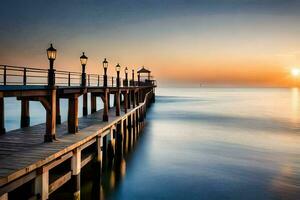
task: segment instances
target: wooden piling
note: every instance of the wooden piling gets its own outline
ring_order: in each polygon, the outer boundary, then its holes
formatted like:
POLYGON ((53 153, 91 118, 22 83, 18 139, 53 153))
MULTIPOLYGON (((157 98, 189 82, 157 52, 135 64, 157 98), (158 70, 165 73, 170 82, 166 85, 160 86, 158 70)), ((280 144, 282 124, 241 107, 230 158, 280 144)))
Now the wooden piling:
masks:
POLYGON ((124 109, 124 112, 127 113, 128 101, 128 91, 127 90, 123 93, 124 99, 123 105, 124 109))
POLYGON ((109 102, 109 98, 108 100, 109 93, 108 89, 106 89, 104 90, 104 94, 105 95, 101 96, 103 103, 104 106, 103 111, 103 121, 108 121, 108 112, 109 102))
POLYGON ((127 118, 123 120, 122 123, 123 139, 123 152, 126 154, 128 151, 128 127, 127 129, 128 118, 127 118))
POLYGON ((21 128, 28 127, 29 127, 30 123, 29 107, 29 101, 25 99, 22 99, 21 102, 21 125, 20 123, 21 128))
POLYGON ((37 199, 46 200, 49 198, 49 170, 45 170, 45 172, 42 168, 41 171, 39 175, 35 178, 34 183, 34 193, 37 198, 37 199))
POLYGON ((83 116, 86 116, 88 113, 88 109, 87 104, 88 98, 87 93, 84 93, 83 96, 83 116))
POLYGON ((50 91, 50 95, 47 99, 43 98, 42 97, 41 101, 46 110, 46 133, 44 137, 45 142, 51 142, 56 138, 55 134, 56 130, 56 89, 51 89, 50 91))
POLYGON ((120 90, 118 90, 115 95, 116 105, 116 116, 120 116, 120 90))
POLYGON ((61 120, 60 109, 60 99, 58 98, 56 98, 56 124, 61 124, 61 120))
POLYGON ((128 144, 128 151, 130 151, 132 146, 132 115, 128 115, 127 122, 127 128, 128 144))
POLYGON ((92 92, 91 94, 91 113, 95 113, 96 111, 96 97, 92 92))
POLYGON ((115 131, 116 135, 116 155, 118 158, 118 159, 122 157, 123 153, 123 141, 122 126, 122 122, 119 122, 116 126, 116 133, 115 131))
POLYGON ((136 105, 135 100, 135 93, 134 89, 131 93, 132 104, 132 108, 135 108, 136 105))
POLYGON ((75 94, 75 96, 69 98, 68 113, 68 132, 71 133, 77 133, 78 131, 78 98, 75 94))
POLYGON ((76 148, 73 152, 73 155, 71 161, 71 165, 72 177, 71 179, 73 187, 73 199, 75 200, 79 200, 80 198, 80 180, 81 162, 81 152, 80 148, 76 148))
POLYGON ((8 200, 8 193, 6 193, 0 196, 0 200, 8 200))

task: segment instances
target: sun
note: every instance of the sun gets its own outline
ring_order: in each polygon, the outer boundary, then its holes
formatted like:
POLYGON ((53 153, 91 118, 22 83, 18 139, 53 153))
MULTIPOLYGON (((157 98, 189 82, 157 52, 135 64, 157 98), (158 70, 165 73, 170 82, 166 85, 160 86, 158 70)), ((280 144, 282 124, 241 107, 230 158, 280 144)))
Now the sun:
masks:
POLYGON ((298 68, 292 68, 291 70, 291 74, 296 77, 300 75, 300 69, 298 68))

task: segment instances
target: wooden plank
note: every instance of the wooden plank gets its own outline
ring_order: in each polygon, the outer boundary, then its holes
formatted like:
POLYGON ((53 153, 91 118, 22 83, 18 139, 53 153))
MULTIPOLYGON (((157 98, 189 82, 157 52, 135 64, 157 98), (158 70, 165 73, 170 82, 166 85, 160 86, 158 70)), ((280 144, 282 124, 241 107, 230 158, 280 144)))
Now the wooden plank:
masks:
POLYGON ((80 149, 81 151, 91 145, 96 142, 96 138, 93 138, 93 139, 80 146, 80 149))
POLYGON ((70 171, 68 172, 59 178, 49 185, 49 194, 53 193, 56 190, 66 183, 68 181, 71 179, 72 172, 70 171))
POLYGON ((0 196, 0 200, 8 200, 8 193, 6 193, 0 196))
POLYGON ((44 170, 49 170, 60 164, 73 156, 73 152, 71 152, 67 153, 68 154, 62 156, 61 158, 54 161, 48 164, 44 167, 44 170))
POLYGON ((91 161, 95 158, 95 153, 93 153, 89 155, 84 158, 81 162, 81 168, 82 168, 91 161))
POLYGON ((35 178, 37 174, 36 175, 36 171, 34 171, 16 180, 15 181, 8 184, 1 188, 0 189, 0 196, 4 194, 12 191, 24 184, 31 180, 35 178))

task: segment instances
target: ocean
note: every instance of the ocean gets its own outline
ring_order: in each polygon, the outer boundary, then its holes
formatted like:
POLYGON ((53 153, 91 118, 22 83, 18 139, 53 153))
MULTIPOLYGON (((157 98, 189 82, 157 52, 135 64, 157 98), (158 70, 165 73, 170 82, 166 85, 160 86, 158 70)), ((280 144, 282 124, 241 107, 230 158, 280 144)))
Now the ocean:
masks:
MULTIPOLYGON (((104 176, 102 186, 100 187, 102 199, 208 199, 250 199, 262 200, 273 199, 300 199, 300 90, 296 88, 289 89, 285 88, 156 88, 156 102, 152 105, 147 114, 146 124, 141 137, 132 152, 123 159, 120 165, 104 176)), ((6 129, 19 128, 20 107, 16 101, 5 101, 6 111, 6 129)), ((42 123, 45 118, 45 113, 40 103, 31 103, 31 124, 42 123)), ((91 182, 82 180, 81 199, 95 199, 89 188, 91 188, 91 182)), ((66 120, 67 106, 62 106, 62 119, 66 120)), ((67 105, 66 101, 61 105, 67 105)))

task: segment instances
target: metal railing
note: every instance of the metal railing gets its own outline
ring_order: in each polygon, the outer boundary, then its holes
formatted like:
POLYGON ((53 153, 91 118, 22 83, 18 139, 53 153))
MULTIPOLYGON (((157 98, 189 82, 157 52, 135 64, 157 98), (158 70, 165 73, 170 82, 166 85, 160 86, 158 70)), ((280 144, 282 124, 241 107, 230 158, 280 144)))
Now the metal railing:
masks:
MULTIPOLYGON (((0 85, 8 86, 9 85, 44 85, 42 86, 48 85, 48 69, 35 68, 29 67, 12 66, 6 65, 0 65, 0 85)), ((55 86, 81 86, 82 80, 82 72, 72 72, 60 70, 55 70, 55 86)), ((104 80, 103 75, 95 74, 86 74, 86 86, 97 86, 99 87, 103 86, 104 80)), ((107 87, 117 87, 117 77, 107 76, 107 87)), ((128 86, 137 86, 139 81, 134 81, 128 80, 128 86)), ((120 87, 127 86, 124 78, 120 78, 120 87)))

